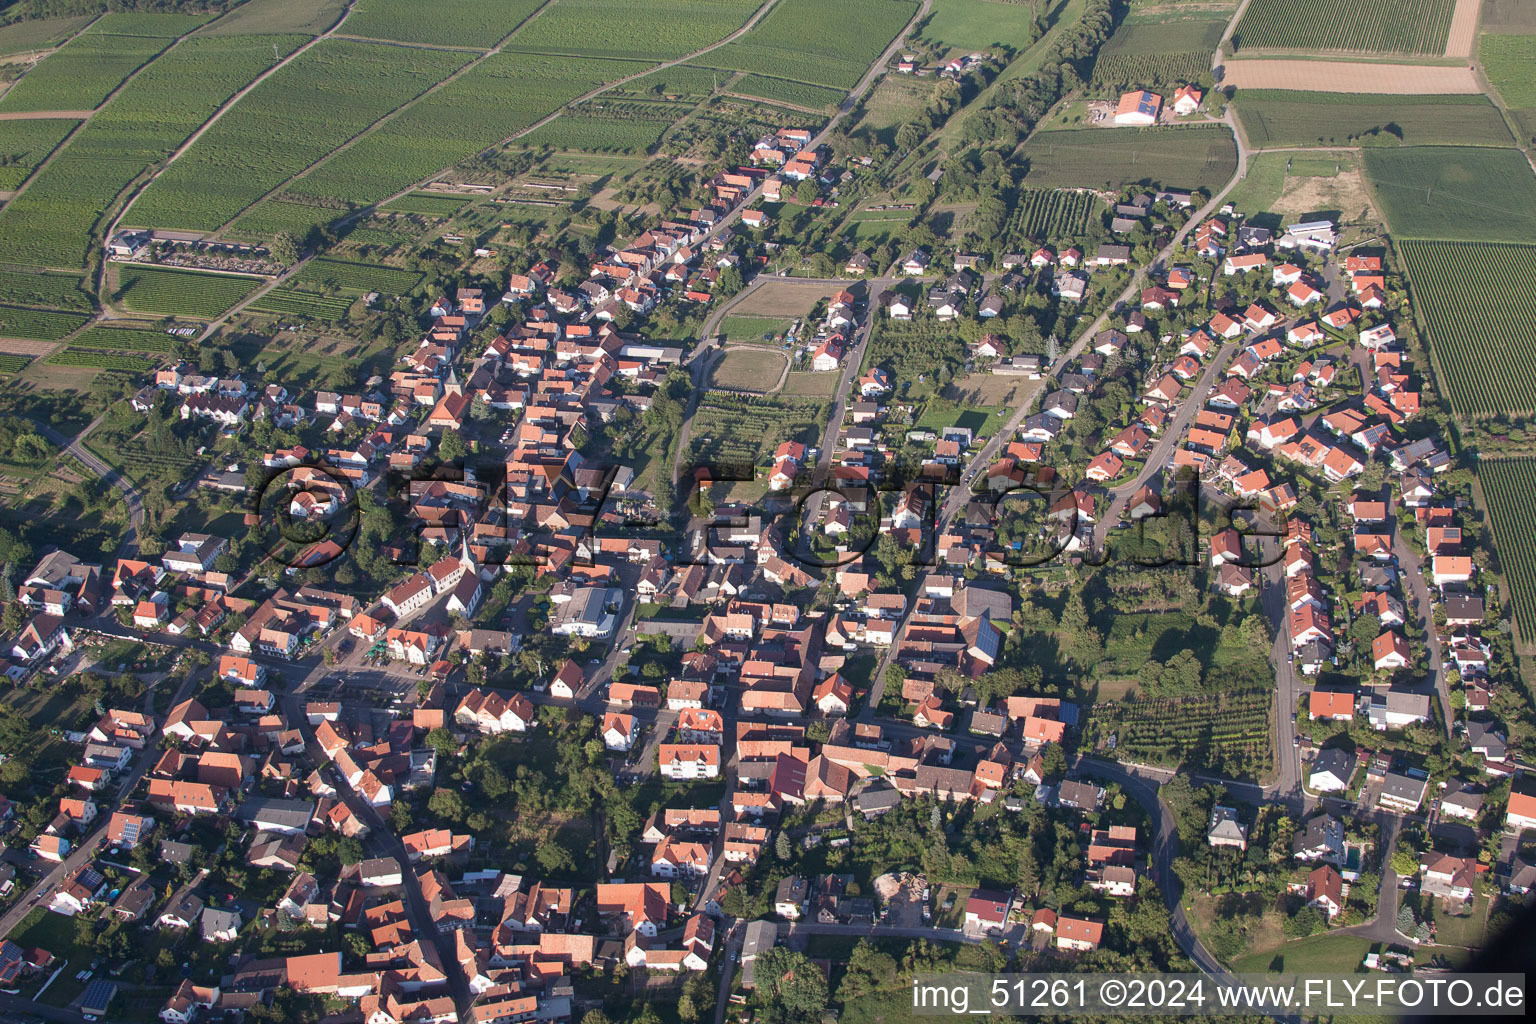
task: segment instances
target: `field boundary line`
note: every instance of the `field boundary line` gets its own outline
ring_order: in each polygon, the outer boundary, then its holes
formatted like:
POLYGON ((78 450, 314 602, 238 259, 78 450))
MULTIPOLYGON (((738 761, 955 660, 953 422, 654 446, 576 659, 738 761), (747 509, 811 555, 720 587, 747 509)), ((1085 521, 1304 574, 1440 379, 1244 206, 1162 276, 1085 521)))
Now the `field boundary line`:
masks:
MULTIPOLYGON (((463 158, 467 160, 501 148, 549 123, 572 107, 647 75, 686 63, 734 40, 752 28, 779 0, 765 0, 752 17, 738 29, 709 46, 667 62, 645 64, 643 70, 599 86, 567 101, 554 111, 508 137, 463 158)), ((340 218, 337 223, 345 224, 371 214, 379 208, 422 188, 455 164, 449 164, 423 179, 418 180, 402 190, 359 208, 340 218)), ((525 25, 555 1, 550 0, 520 24, 492 50, 412 101, 386 115, 386 119, 418 101, 430 93, 476 65, 482 60, 500 51, 501 46, 525 25)), ((282 187, 304 176, 378 127, 380 121, 325 157, 246 208, 247 210, 276 194, 282 187)), ((232 225, 236 217, 206 237, 216 237, 232 225)), ((624 58, 597 58, 622 60, 624 58)))
POLYGON ((118 213, 103 236, 108 239, 116 232, 133 205, 147 187, 156 180, 231 109, 250 92, 274 74, 335 33, 354 9, 357 0, 348 0, 342 14, 331 27, 301 46, 241 88, 222 104, 147 177, 132 190, 132 194, 122 203, 118 213))
MULTIPOLYGON (((12 192, 7 205, 18 196, 65 150, 96 114, 106 107, 113 99, 148 67, 174 48, 199 28, 205 27, 200 25, 184 34, 174 38, 158 51, 148 57, 103 98, 102 102, 83 117, 49 154, 12 192)), ((101 18, 98 17, 74 36, 64 42, 69 42, 82 35, 101 18)), ((225 15, 221 15, 204 24, 211 24, 225 15)))
POLYGON ((85 120, 92 116, 98 108, 80 110, 11 111, 0 112, 0 121, 37 120, 85 120))
MULTIPOLYGON (((286 178, 276 186, 236 212, 229 220, 204 234, 205 238, 218 237, 230 229, 236 221, 262 203, 276 196, 296 181, 301 180, 318 167, 349 149, 359 141, 375 132, 398 115, 459 78, 489 58, 500 53, 502 47, 526 25, 553 4, 556 0, 546 0, 543 4, 518 23, 489 50, 434 47, 419 47, 447 52, 475 53, 479 55, 429 87, 378 118, 323 156, 286 178)), ((359 39, 353 41, 374 45, 393 45, 388 41, 359 39)), ((349 0, 348 15, 357 1, 349 0)), ((338 29, 345 20, 344 16, 337 24, 338 29)))
MULTIPOLYGON (((336 39, 413 49, 423 49, 477 53, 483 54, 487 52, 483 47, 422 43, 412 41, 385 39, 342 33, 334 36, 336 39)), ((536 10, 543 10, 547 3, 536 10)))
MULTIPOLYGON (((827 116, 828 112, 824 110, 818 110, 789 102, 741 93, 730 92, 729 90, 723 90, 721 94, 739 100, 755 103, 763 103, 814 116, 827 116)), ((780 79, 784 81, 794 81, 787 79, 780 79)))

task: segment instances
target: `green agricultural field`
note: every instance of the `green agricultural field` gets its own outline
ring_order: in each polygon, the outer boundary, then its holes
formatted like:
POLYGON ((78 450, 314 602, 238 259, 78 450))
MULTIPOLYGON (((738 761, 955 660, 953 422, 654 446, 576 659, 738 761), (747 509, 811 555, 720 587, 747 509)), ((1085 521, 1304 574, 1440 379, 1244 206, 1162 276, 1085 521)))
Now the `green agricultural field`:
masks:
POLYGON ((384 205, 382 209, 393 212, 408 213, 440 218, 449 217, 463 209, 470 201, 469 197, 428 193, 411 193, 384 205))
POLYGON ((371 291, 394 295, 407 293, 421 282, 423 274, 417 271, 329 259, 314 259, 307 264, 287 282, 289 286, 311 290, 330 291, 359 296, 371 291))
POLYGON ((1536 178, 1522 153, 1513 149, 1428 147, 1363 150, 1367 175, 1392 234, 1400 237, 1448 240, 1527 242, 1536 237, 1536 178))
POLYGON ((787 439, 815 444, 827 415, 827 402, 814 399, 783 397, 746 397, 710 392, 702 397, 693 422, 690 458, 695 465, 724 467, 730 465, 753 466, 787 439))
POLYGON ((141 329, 107 326, 92 326, 70 340, 70 349, 87 349, 147 353, 168 353, 175 350, 176 339, 163 331, 146 328, 141 329))
POLYGON ((1018 202, 1009 221, 1007 237, 1011 246, 1067 241, 1081 238, 1088 228, 1090 216, 1097 208, 1097 201, 1092 194, 1062 190, 1023 189, 1019 194, 1018 202))
POLYGON ((316 45, 251 91, 141 194, 125 219, 135 225, 208 231, 224 224, 284 181, 325 157, 375 121, 430 88, 472 59, 467 52, 410 48, 332 39, 316 45))
POLYGON ((214 14, 149 14, 133 12, 112 12, 104 15, 90 27, 89 33, 102 33, 172 39, 185 35, 213 18, 214 14))
POLYGON ((315 293, 296 290, 285 286, 266 293, 246 308, 253 312, 275 314, 334 321, 342 318, 349 310, 354 299, 349 297, 323 296, 315 293))
POLYGON ((818 0, 782 0, 743 37, 707 54, 700 62, 710 66, 789 78, 822 85, 851 88, 910 19, 918 6, 906 0, 844 0, 833 6, 818 0))
POLYGON ((6 354, 0 354, 0 374, 7 375, 14 375, 25 369, 31 362, 34 357, 30 355, 6 354))
POLYGON ((1123 23, 1099 51, 1092 77, 1093 85, 1100 91, 1119 92, 1141 87, 1168 87, 1197 80, 1210 71, 1212 55, 1224 31, 1225 20, 1202 18, 1123 23))
POLYGON ((1273 762, 1271 732, 1273 696, 1270 690, 1248 690, 1168 699, 1146 699, 1095 705, 1089 712, 1084 736, 1095 741, 1114 733, 1117 737, 1116 753, 1130 761, 1240 777, 1258 775, 1270 769, 1273 762))
POLYGON ((1273 90, 1243 90, 1236 96, 1235 107, 1251 145, 1257 148, 1314 145, 1347 145, 1372 132, 1396 136, 1409 145, 1455 145, 1512 146, 1513 140, 1502 116, 1485 96, 1397 96, 1362 94, 1338 94, 1273 90))
POLYGON ((846 95, 846 90, 839 90, 786 79, 753 74, 747 74, 731 84, 730 89, 733 93, 761 98, 816 110, 828 110, 840 104, 846 95))
POLYGON ((1020 53, 1034 41, 1034 25, 1036 14, 1033 5, 1001 2, 997 0, 934 0, 928 16, 918 34, 921 39, 965 50, 982 50, 1001 45, 1020 53))
POLYGON ((759 0, 647 0, 643 4, 624 0, 557 0, 511 39, 504 49, 517 51, 656 60, 674 59, 713 44, 741 26, 761 4, 759 0))
POLYGON ((1536 458, 1490 459, 1479 462, 1478 475, 1490 516, 1500 566, 1509 584, 1515 616, 1523 644, 1529 646, 1536 637, 1536 505, 1531 499, 1536 480, 1536 458))
POLYGON ((434 0, 431 16, 425 16, 420 0, 366 0, 353 11, 343 27, 344 33, 361 37, 439 45, 490 48, 541 6, 543 0, 434 0))
POLYGON ((1038 132, 1018 151, 1030 162, 1024 184, 1033 187, 1103 187, 1114 191, 1131 184, 1142 183, 1192 189, 1218 187, 1230 179, 1236 168, 1236 147, 1230 131, 1223 126, 1161 129, 1085 129, 1038 132))
POLYGON ((1536 35, 1501 35, 1483 34, 1480 41, 1480 53, 1484 71, 1503 99, 1510 107, 1527 109, 1536 108, 1536 35))
POLYGON ((29 184, 25 192, 0 209, 0 251, 12 262, 38 266, 83 266, 99 216, 129 184, 151 164, 164 158, 219 107, 228 97, 274 63, 273 46, 286 55, 307 40, 304 36, 235 37, 189 38, 146 68, 70 140, 66 148, 29 184))
POLYGON ((145 372, 156 365, 156 361, 142 357, 114 352, 89 350, 84 351, 69 347, 56 352, 45 360, 48 365, 68 367, 82 367, 138 373, 145 372))
POLYGON ((1529 370, 1536 362, 1536 246, 1431 242, 1407 240, 1398 243, 1411 280, 1415 309, 1428 329, 1437 377, 1457 414, 1464 417, 1500 415, 1528 417, 1536 412, 1536 379, 1529 370))
POLYGON ((0 56, 54 48, 91 22, 91 16, 74 17, 45 18, 27 20, 0 27, 0 56))
POLYGON ((681 65, 677 65, 647 74, 610 90, 608 96, 642 96, 655 99, 669 98, 700 98, 712 94, 718 85, 722 85, 730 77, 717 71, 681 65))
POLYGON ((125 309, 134 312, 205 319, 215 319, 251 292, 262 282, 256 278, 202 273, 176 269, 125 264, 118 271, 118 299, 125 309))
POLYGON ((1237 50, 1286 49, 1435 56, 1444 54, 1456 0, 1395 0, 1391 4, 1362 3, 1357 0, 1252 0, 1236 27, 1231 43, 1237 50))
POLYGON ((649 151, 673 122, 638 118, 612 118, 602 115, 565 114, 521 138, 518 143, 533 148, 548 146, 556 149, 606 153, 640 153, 649 151))
POLYGON ((72 119, 0 120, 0 190, 15 190, 80 122, 72 119))
POLYGON ((591 88, 643 69, 633 62, 542 57, 506 53, 492 56, 441 89, 393 117, 351 147, 325 161, 284 190, 285 197, 308 197, 330 206, 338 202, 361 206, 377 202, 427 179, 449 165, 502 142, 591 88))
POLYGON ((0 336, 11 338, 50 341, 58 340, 83 326, 89 318, 83 314, 0 306, 0 336))
POLYGON ((346 7, 346 0, 249 0, 205 29, 203 34, 216 35, 245 34, 249 35, 303 33, 314 35, 326 30, 336 22, 346 7))
POLYGON ((66 111, 94 109, 131 74, 150 60, 170 43, 166 38, 105 34, 94 28, 61 47, 25 74, 0 99, 0 112, 57 110, 66 111))
POLYGON ((31 273, 9 269, 0 271, 0 303, 85 311, 93 309, 91 298, 81 287, 81 278, 77 275, 31 273))

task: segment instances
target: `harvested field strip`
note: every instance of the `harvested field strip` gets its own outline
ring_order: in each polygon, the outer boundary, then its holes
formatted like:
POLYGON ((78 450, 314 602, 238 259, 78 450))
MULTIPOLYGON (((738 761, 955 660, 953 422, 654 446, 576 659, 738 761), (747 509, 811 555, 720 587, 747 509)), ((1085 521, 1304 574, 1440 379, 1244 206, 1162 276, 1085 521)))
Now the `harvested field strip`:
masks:
POLYGON ((1483 90, 1472 71, 1465 67, 1423 66, 1405 64, 1273 59, 1230 60, 1225 66, 1224 84, 1237 87, 1240 93, 1246 89, 1277 89, 1315 92, 1370 93, 1400 95, 1433 94, 1479 94, 1483 90))

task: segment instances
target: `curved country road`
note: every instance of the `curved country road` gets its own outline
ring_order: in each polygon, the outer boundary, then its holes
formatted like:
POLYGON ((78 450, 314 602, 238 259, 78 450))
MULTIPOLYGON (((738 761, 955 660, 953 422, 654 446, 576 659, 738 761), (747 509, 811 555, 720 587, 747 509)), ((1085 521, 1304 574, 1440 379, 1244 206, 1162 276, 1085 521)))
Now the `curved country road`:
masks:
POLYGON ((102 412, 74 438, 69 438, 50 426, 33 419, 33 424, 43 436, 58 447, 62 453, 72 456, 91 472, 123 494, 129 517, 129 529, 120 546, 120 551, 131 551, 136 543, 138 532, 145 520, 141 494, 129 481, 86 447, 84 440, 102 421, 106 414, 102 412))

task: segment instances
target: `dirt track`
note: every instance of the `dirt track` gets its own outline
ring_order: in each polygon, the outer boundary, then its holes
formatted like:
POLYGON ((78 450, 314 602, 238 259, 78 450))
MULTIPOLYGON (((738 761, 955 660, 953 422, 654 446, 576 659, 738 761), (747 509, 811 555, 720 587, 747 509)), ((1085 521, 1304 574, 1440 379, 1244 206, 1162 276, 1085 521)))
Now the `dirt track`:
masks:
POLYGON ((1225 83, 1239 88, 1406 95, 1419 94, 1476 94, 1482 92, 1470 68, 1397 64, 1275 59, 1231 60, 1225 66, 1225 83))
POLYGON ((1479 11, 1483 0, 1457 0, 1449 31, 1445 57, 1470 58, 1476 41, 1479 11))

